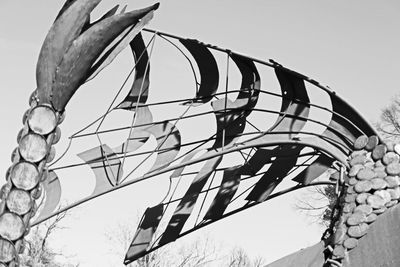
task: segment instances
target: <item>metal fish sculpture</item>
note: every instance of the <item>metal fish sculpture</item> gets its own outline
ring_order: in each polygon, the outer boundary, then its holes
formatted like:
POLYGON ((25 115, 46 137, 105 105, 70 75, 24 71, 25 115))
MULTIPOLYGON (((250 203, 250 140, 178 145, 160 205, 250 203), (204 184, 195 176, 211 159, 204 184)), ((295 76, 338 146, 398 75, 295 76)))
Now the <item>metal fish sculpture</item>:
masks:
MULTIPOLYGON (((76 0, 66 2, 46 37, 40 53, 36 71, 37 87, 30 99, 31 107, 24 118, 24 126, 18 135, 18 146, 12 155, 13 163, 7 175, 7 184, 2 187, 0 210, 0 265, 14 266, 30 226, 38 224, 58 214, 97 197, 163 174, 168 175, 170 182, 167 198, 146 210, 123 262, 127 264, 191 232, 287 192, 310 186, 334 183, 316 179, 333 171, 338 162, 345 167, 357 136, 377 134, 366 120, 333 91, 306 76, 291 70, 272 60, 267 62, 195 40, 143 28, 151 19, 158 4, 140 10, 117 13, 118 5, 92 23, 89 15, 101 0, 76 0), (96 77, 124 48, 130 46, 135 62, 133 86, 124 99, 110 110, 132 115, 132 123, 126 127, 95 132, 100 134, 129 129, 129 136, 116 147, 104 143, 79 152, 80 165, 92 169, 97 183, 89 195, 65 207, 59 207, 62 191, 58 169, 47 166, 55 157, 54 145, 60 138, 59 124, 64 120, 64 111, 69 100, 83 83, 96 77), (148 103, 151 82, 150 73, 151 54, 143 38, 145 33, 164 40, 182 53, 192 68, 195 81, 195 93, 192 98, 178 99, 157 103, 148 103), (206 139, 187 142, 177 125, 179 121, 213 114, 216 133, 206 139), (152 105, 178 104, 186 109, 180 117, 155 120, 152 111, 152 105), (262 70, 272 70, 279 88, 278 93, 262 87, 262 70), (330 108, 312 102, 310 95, 311 87, 324 93, 331 103, 330 108), (127 180, 138 167, 155 154, 154 162, 143 175, 127 180), (126 174, 125 159, 146 154, 145 160, 126 174), (272 121, 262 120, 259 128, 251 122, 254 114, 271 114, 275 116, 272 121), (281 104, 278 109, 266 107, 261 100, 264 96, 274 96, 281 104), (330 114, 329 122, 325 122, 312 118, 312 109, 321 110, 330 114), (240 81, 236 87, 229 86, 229 68, 236 68, 240 81), (191 182, 178 193, 177 188, 182 177, 192 177, 191 182), (151 151, 137 152, 153 138, 156 146, 151 151), (323 127, 322 133, 306 130, 309 123, 323 127), (284 180, 292 180, 295 186, 278 191, 284 180), (227 58, 226 66, 222 66, 215 56, 218 52, 227 58), (222 67, 226 67, 226 83, 221 83, 222 67), (36 201, 45 198, 38 215, 36 201), (210 107, 210 111, 201 113, 195 109, 210 107), (231 155, 240 155, 240 160, 230 161, 231 155), (193 172, 188 171, 189 167, 197 169, 193 172), (236 205, 238 198, 243 204, 236 205), (188 225, 194 219, 194 225, 188 225), (188 114, 189 109, 195 113, 188 114)), ((94 133, 83 133, 86 128, 73 135, 71 139, 90 137, 94 133)), ((96 121, 103 121, 107 114, 96 121)))

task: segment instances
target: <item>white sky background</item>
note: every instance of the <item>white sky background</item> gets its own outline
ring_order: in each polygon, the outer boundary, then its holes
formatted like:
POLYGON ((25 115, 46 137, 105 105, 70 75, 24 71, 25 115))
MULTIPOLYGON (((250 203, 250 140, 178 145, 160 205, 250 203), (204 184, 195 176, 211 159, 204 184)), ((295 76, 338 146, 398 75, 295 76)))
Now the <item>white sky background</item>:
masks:
MULTIPOLYGON (((181 36, 200 40, 265 60, 271 58, 288 67, 307 75, 329 86, 351 104, 371 122, 378 120, 380 111, 398 91, 400 63, 400 40, 398 32, 400 27, 400 3, 396 1, 371 1, 367 0, 351 1, 271 1, 267 0, 251 1, 218 0, 190 1, 163 1, 149 27, 181 36)), ((63 1, 36 1, 0 0, 0 78, 3 95, 0 99, 0 121, 3 126, 1 134, 0 169, 2 177, 9 166, 11 152, 16 146, 16 136, 22 125, 22 115, 28 107, 28 99, 35 86, 35 68, 41 44, 63 1)), ((322 231, 293 209, 294 199, 289 195, 274 200, 217 223, 185 238, 190 239, 209 233, 217 242, 222 242, 227 248, 238 244, 253 256, 261 255, 270 262, 298 249, 317 243, 322 231)), ((74 212, 68 222, 69 229, 59 233, 53 243, 83 266, 114 266, 123 259, 114 259, 108 252, 110 247, 103 234, 120 221, 131 220, 134 228, 136 213, 157 202, 157 198, 148 197, 148 192, 156 187, 162 191, 168 184, 158 184, 159 180, 128 188, 83 205, 74 212)), ((67 107, 67 117, 62 129, 64 139, 94 118, 104 112, 113 94, 119 87, 130 66, 131 57, 128 51, 127 57, 119 59, 96 81, 81 89, 67 107)), ((83 189, 70 198, 87 194, 93 181, 86 177, 93 176, 90 171, 70 175, 64 185, 70 192, 84 184, 88 189, 83 189)), ((165 81, 164 87, 150 87, 151 96, 168 97, 175 89, 165 81)), ((94 13, 99 15, 117 3, 126 4, 122 1, 104 0, 94 13)), ((153 1, 129 1, 128 9, 140 8, 153 3, 153 1)), ((173 68, 181 63, 169 61, 158 67, 173 68)), ((61 146, 56 152, 63 151, 61 146)))

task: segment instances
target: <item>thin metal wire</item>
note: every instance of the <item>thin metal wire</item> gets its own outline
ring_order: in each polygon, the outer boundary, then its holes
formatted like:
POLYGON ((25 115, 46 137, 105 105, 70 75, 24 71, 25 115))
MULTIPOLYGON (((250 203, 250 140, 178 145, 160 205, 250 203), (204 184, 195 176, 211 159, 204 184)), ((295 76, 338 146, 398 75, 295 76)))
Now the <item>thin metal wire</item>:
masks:
MULTIPOLYGON (((176 127, 176 126, 180 119, 177 119, 174 124, 171 128, 169 132, 163 139, 157 147, 143 160, 131 171, 121 180, 121 184, 145 162, 157 151, 161 148, 161 147, 166 141, 172 133, 176 127)), ((192 106, 193 105, 189 105, 186 109, 181 116, 182 117, 187 113, 192 106)), ((152 171, 157 171, 158 169, 154 170, 152 171)))
MULTIPOLYGON (((272 110, 264 109, 257 109, 255 108, 250 110, 254 112, 261 112, 273 114, 283 115, 287 117, 313 122, 314 123, 323 126, 332 131, 338 136, 343 139, 347 140, 347 141, 350 145, 353 141, 347 136, 340 132, 339 132, 333 127, 329 124, 326 124, 320 121, 312 119, 308 117, 301 116, 290 114, 284 112, 272 110)), ((187 117, 177 118, 172 118, 168 121, 174 121, 178 119, 187 119, 191 118, 210 114, 215 113, 215 111, 207 111, 209 112, 204 112, 186 116, 187 117)), ((115 128, 113 129, 100 132, 98 133, 106 133, 116 131, 129 129, 129 127, 121 127, 119 128, 115 128)), ((148 126, 148 125, 164 123, 166 121, 157 121, 159 122, 148 123, 135 126, 137 127, 148 126)), ((343 146, 346 150, 350 149, 343 144, 340 144, 340 146, 343 146)), ((265 135, 266 134, 274 133, 271 131, 269 132, 261 132, 265 135)), ((246 109, 242 109, 242 111, 251 111, 246 109)), ((273 125, 272 128, 273 128, 277 125, 275 124, 273 125)), ((84 136, 93 135, 91 134, 87 134, 84 136)))
POLYGON ((208 187, 208 191, 207 189, 206 192, 202 202, 196 219, 195 222, 194 226, 196 226, 202 210, 206 199, 210 190, 210 189, 212 185, 217 172, 215 171, 214 170, 210 183, 208 187))
POLYGON ((228 95, 229 77, 229 67, 230 55, 231 54, 227 53, 226 68, 226 79, 225 86, 224 105, 224 121, 222 135, 222 150, 224 150, 225 146, 225 133, 227 125, 227 120, 226 115, 227 117, 226 110, 227 112, 228 95))
MULTIPOLYGON (((122 168, 123 168, 125 163, 127 150, 129 146, 130 138, 131 136, 136 123, 137 117, 138 106, 142 93, 144 83, 145 79, 143 79, 141 83, 140 89, 139 91, 138 98, 136 102, 135 109, 135 113, 133 114, 133 118, 131 123, 129 132, 128 136, 126 140, 126 145, 123 146, 123 152, 124 156, 122 162, 122 168)), ((147 73, 153 51, 156 39, 154 37, 150 51, 149 57, 146 63, 145 72, 145 76, 147 73)), ((156 36, 156 33, 153 35, 156 36)), ((118 185, 118 180, 117 183, 118 185)))
MULTIPOLYGON (((186 53, 183 52, 181 48, 180 48, 174 43, 170 40, 166 38, 162 35, 159 35, 160 37, 169 43, 177 49, 187 60, 188 61, 192 71, 195 80, 196 92, 196 96, 199 90, 199 84, 195 70, 192 62, 189 58, 186 53)), ((189 101, 189 100, 190 99, 186 100, 189 101)))
MULTIPOLYGON (((220 217, 214 220, 204 221, 200 224, 193 228, 183 232, 179 234, 177 238, 180 238, 186 235, 204 227, 210 224, 231 216, 256 205, 260 204, 269 200, 277 197, 297 190, 300 189, 312 186, 325 185, 332 185, 335 183, 329 182, 316 182, 311 184, 305 185, 300 185, 300 184, 270 195, 267 199, 262 202, 254 202, 246 206, 243 206, 232 211, 228 212, 224 214, 220 217)), ((148 251, 147 249, 146 254, 150 253, 161 247, 166 244, 162 244, 164 245, 158 245, 152 246, 148 251)))
MULTIPOLYGON (((133 72, 136 68, 137 62, 139 62, 142 57, 144 54, 144 53, 152 42, 154 37, 150 39, 150 40, 146 46, 146 48, 139 57, 137 61, 129 72, 126 79, 125 80, 120 87, 120 88, 118 91, 106 113, 102 115, 98 118, 80 130, 71 135, 70 138, 75 138, 75 136, 87 129, 99 121, 102 120, 109 114, 110 110, 110 109, 115 102, 117 98, 122 90, 126 83, 129 79, 133 72)), ((99 132, 98 129, 97 132, 99 132)), ((93 135, 95 134, 93 133, 92 133, 93 135)))
MULTIPOLYGON (((367 120, 356 110, 350 105, 328 86, 324 86, 315 80, 307 76, 290 69, 282 66, 282 65, 275 62, 272 63, 242 54, 234 52, 234 54, 250 60, 256 63, 276 69, 280 69, 308 82, 321 89, 327 93, 332 97, 334 97, 338 99, 347 105, 352 111, 354 113, 358 116, 363 119, 364 122, 368 125, 370 129, 375 135, 380 136, 380 134, 375 130, 373 126, 369 124, 367 120)), ((225 53, 232 53, 230 49, 221 48, 217 46, 203 43, 204 42, 198 42, 206 47, 211 49, 225 53)), ((187 39, 178 36, 163 32, 157 31, 159 35, 163 35, 172 38, 180 40, 183 39, 187 39)), ((143 31, 154 32, 152 29, 144 28, 143 31)), ((356 128, 363 134, 367 134, 360 129, 356 125, 356 128)))
MULTIPOLYGON (((197 141, 185 143, 179 146, 184 147, 200 143, 201 144, 182 155, 177 158, 174 159, 171 163, 175 162, 202 146, 210 141, 211 141, 216 139, 216 135, 215 133, 212 137, 205 139, 197 141)), ((273 132, 269 133, 270 135, 279 134, 286 134, 290 133, 295 134, 302 134, 314 136, 321 138, 326 141, 330 143, 334 143, 335 141, 328 138, 322 135, 316 134, 311 132, 297 131, 296 132, 290 131, 280 131, 276 132, 273 132)), ((56 170, 75 167, 80 166, 86 165, 88 163, 76 163, 78 164, 74 164, 62 166, 55 168, 51 170, 56 170)), ((131 157, 138 156, 150 153, 153 151, 146 151, 144 152, 136 153, 125 156, 127 157, 131 157)), ((248 133, 244 133, 240 135, 239 136, 239 137, 243 136, 247 136, 256 135, 259 137, 259 132, 252 132, 248 133)), ((175 148, 170 148, 172 149, 164 149, 156 150, 156 152, 165 152, 173 149, 175 148)), ((102 161, 102 159, 98 159, 88 162, 91 163, 98 162, 102 161)), ((242 145, 243 142, 235 145, 237 147, 238 145, 242 145)), ((120 157, 115 157, 115 159, 122 158, 120 157)))

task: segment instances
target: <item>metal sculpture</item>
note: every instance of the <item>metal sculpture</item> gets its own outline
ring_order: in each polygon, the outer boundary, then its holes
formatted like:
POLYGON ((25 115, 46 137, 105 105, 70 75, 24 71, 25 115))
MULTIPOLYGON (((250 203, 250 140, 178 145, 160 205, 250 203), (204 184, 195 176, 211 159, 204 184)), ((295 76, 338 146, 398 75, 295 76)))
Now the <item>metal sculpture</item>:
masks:
POLYGON ((0 260, 2 265, 14 266, 19 264, 17 254, 23 247, 23 238, 29 231, 31 218, 35 216, 37 209, 36 200, 40 197, 43 183, 50 189, 46 192, 47 204, 43 212, 54 207, 59 185, 54 173, 48 174, 47 163, 52 161, 55 155, 54 144, 60 139, 60 131, 57 126, 62 122, 66 105, 77 89, 87 80, 94 76, 112 60, 115 56, 137 33, 151 17, 158 5, 136 11, 118 14, 115 7, 97 21, 90 22, 89 13, 99 4, 100 0, 89 0, 85 1, 67 1, 62 8, 48 34, 41 49, 38 61, 36 74, 37 88, 32 95, 29 102, 31 108, 24 114, 24 127, 18 135, 18 146, 13 153, 12 158, 13 164, 7 173, 7 184, 2 187, 2 200, 0 210, 0 245, 1 249, 0 260))
POLYGON ((23 128, 18 136, 19 147, 13 152, 13 163, 7 176, 7 184, 2 188, 0 220, 0 263, 13 267, 18 261, 18 252, 23 247, 22 242, 30 227, 87 201, 130 185, 164 174, 169 176, 170 188, 164 200, 146 210, 124 261, 127 264, 193 231, 287 192, 309 186, 337 183, 328 179, 333 172, 342 173, 349 168, 348 157, 353 151, 357 137, 376 135, 374 129, 348 104, 333 91, 306 76, 291 70, 272 60, 266 62, 208 44, 143 28, 151 19, 159 4, 140 10, 117 14, 118 6, 113 8, 98 20, 90 23, 90 13, 101 0, 72 0, 65 3, 44 42, 37 65, 37 87, 30 100, 31 107, 26 114, 23 128), (99 141, 99 146, 89 148, 79 153, 80 163, 64 166, 48 165, 55 157, 54 145, 60 138, 60 129, 56 126, 62 122, 66 105, 77 89, 84 83, 93 78, 103 69, 129 44, 135 63, 133 84, 127 96, 117 105, 114 101, 105 115, 71 136, 71 141, 112 132, 128 130, 128 138, 115 148, 99 141), (164 40, 182 53, 192 69, 195 82, 195 94, 193 98, 175 99, 157 103, 149 103, 151 48, 156 38, 164 40), (88 165, 96 176, 96 185, 88 196, 66 207, 59 207, 62 191, 58 169, 88 165), (178 121, 214 114, 216 133, 205 139, 188 141, 180 134, 178 121), (100 130, 101 125, 109 114, 117 111, 132 114, 132 120, 129 126, 113 129, 100 130), (151 110, 153 106, 178 105, 185 110, 179 117, 154 120, 151 110), (273 72, 280 88, 280 93, 261 86, 261 70, 273 72), (311 90, 319 90, 330 100, 330 106, 323 106, 310 99, 311 90), (264 96, 271 96, 282 102, 280 108, 274 110, 259 103, 264 96), (147 172, 139 177, 131 178, 139 166, 154 155, 154 162, 147 172), (126 174, 126 159, 145 154, 145 159, 126 174), (230 70, 232 62, 240 76, 240 84, 234 88, 229 84, 230 70), (255 114, 274 114, 274 121, 261 120, 261 128, 251 122, 255 114), (330 114, 326 122, 311 117, 313 109, 330 114), (153 151, 136 152, 153 138, 157 141, 153 151), (176 191, 182 178, 193 177, 191 183, 185 186, 178 197, 176 191), (227 59, 223 69, 215 54, 221 54, 227 59), (40 198, 45 201, 36 216, 36 200, 40 198), (277 190, 286 180, 292 180, 295 185, 277 190), (202 112, 195 110, 209 104, 213 110, 202 112), (320 127, 322 131, 307 130, 309 124, 320 127), (225 84, 221 83, 221 71, 225 68, 225 84), (96 131, 88 132, 92 125, 98 125, 96 131), (150 41, 146 45, 144 35, 150 35, 150 41), (195 218, 194 226, 189 225, 190 218, 195 218), (251 185, 243 189, 244 183, 251 185), (238 156, 232 161, 232 155, 238 156), (187 171, 189 167, 196 170, 187 171))

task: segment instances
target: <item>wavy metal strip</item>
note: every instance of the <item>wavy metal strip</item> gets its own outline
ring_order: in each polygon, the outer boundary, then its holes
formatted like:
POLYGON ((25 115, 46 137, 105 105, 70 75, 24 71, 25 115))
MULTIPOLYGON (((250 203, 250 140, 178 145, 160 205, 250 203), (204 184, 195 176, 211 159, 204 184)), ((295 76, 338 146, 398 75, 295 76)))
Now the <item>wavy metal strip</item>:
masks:
POLYGON ((212 98, 211 95, 215 94, 218 88, 219 80, 219 75, 218 66, 216 61, 214 57, 207 47, 195 40, 185 39, 181 38, 183 39, 179 39, 183 46, 188 50, 195 60, 199 69, 201 80, 200 87, 196 93, 196 97, 191 103, 197 103, 201 104, 209 102, 212 98))

